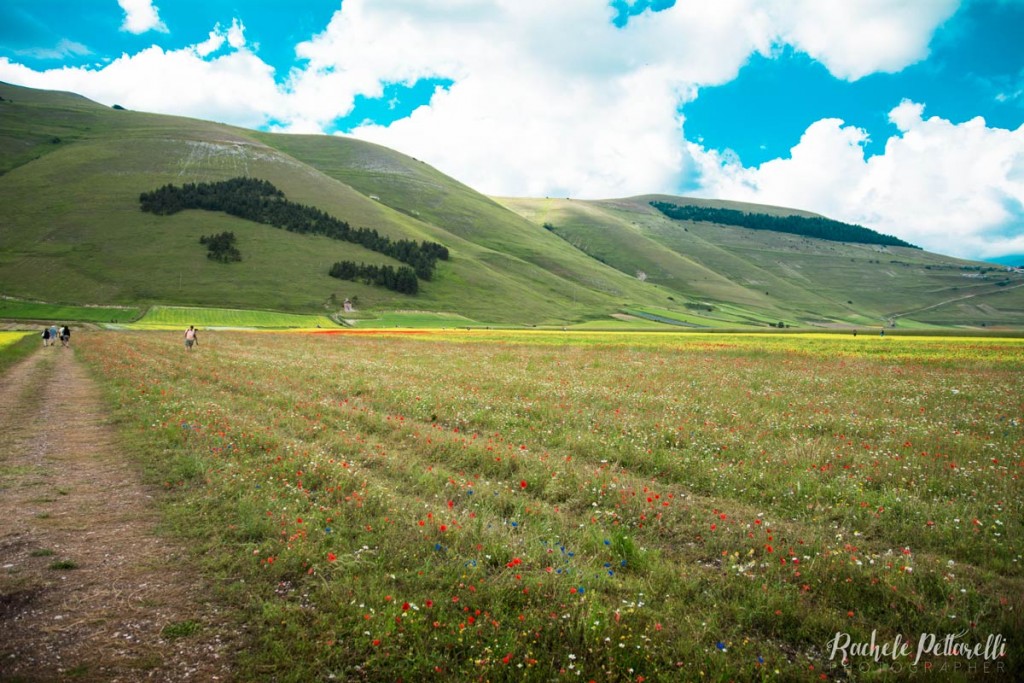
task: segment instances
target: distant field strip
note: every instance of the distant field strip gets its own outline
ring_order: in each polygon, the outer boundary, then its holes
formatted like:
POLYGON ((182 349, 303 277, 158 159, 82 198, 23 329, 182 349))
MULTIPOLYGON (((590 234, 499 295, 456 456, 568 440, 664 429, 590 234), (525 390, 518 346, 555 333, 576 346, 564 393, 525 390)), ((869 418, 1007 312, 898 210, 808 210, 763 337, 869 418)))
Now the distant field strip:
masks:
POLYGON ((151 308, 143 318, 132 326, 136 328, 151 329, 172 328, 193 325, 201 327, 293 328, 337 328, 337 324, 326 316, 280 313, 276 312, 233 309, 155 306, 151 308))
POLYGON ((1 349, 14 344, 26 336, 33 333, 25 332, 0 332, 0 349, 1 349))
POLYGON ((7 369, 33 353, 42 341, 34 332, 0 332, 0 376, 4 373, 7 369))
POLYGON ((0 300, 0 318, 23 320, 72 321, 89 322, 128 322, 138 317, 142 311, 138 308, 132 307, 110 307, 74 306, 6 300, 0 300))
POLYGON ((680 314, 663 315, 639 309, 627 309, 626 312, 631 315, 655 322, 672 325, 692 328, 706 326, 703 322, 700 324, 686 320, 680 314))
POLYGON ((378 328, 391 327, 414 328, 481 327, 483 324, 458 314, 420 311, 396 311, 381 314, 378 318, 354 320, 354 326, 362 328, 378 328))
MULTIPOLYGON (((878 335, 870 333, 855 335, 850 332, 758 332, 675 331, 667 327, 660 331, 623 331, 491 330, 480 329, 424 332, 451 343, 507 344, 544 346, 623 347, 638 350, 653 349, 687 351, 704 348, 743 353, 773 352, 790 355, 822 358, 839 357, 882 360, 890 362, 923 362, 952 366, 968 362, 981 361, 995 366, 1019 365, 1024 355, 1024 336, 977 336, 923 333, 878 335)), ((381 334, 390 334, 386 329, 381 334)))

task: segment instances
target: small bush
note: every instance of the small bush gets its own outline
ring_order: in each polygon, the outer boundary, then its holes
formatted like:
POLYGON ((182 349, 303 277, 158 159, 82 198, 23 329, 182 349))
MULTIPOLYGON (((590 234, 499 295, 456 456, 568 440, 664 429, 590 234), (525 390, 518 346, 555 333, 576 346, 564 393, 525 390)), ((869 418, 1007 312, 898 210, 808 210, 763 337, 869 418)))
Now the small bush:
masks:
POLYGON ((187 620, 180 622, 173 622, 168 624, 162 629, 161 633, 164 638, 171 640, 195 635, 201 628, 201 624, 192 620, 187 620))
POLYGON ((78 564, 72 560, 59 560, 52 563, 49 568, 55 570, 69 570, 78 568, 78 564))

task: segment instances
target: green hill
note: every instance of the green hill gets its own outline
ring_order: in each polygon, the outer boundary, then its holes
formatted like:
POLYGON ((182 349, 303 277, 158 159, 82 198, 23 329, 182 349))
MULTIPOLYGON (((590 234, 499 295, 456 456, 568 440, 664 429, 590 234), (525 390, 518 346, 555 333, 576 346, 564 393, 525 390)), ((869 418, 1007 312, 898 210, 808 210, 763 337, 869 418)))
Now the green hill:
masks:
POLYGON ((687 308, 705 318, 734 319, 738 305, 754 324, 765 316, 798 325, 873 324, 888 320, 903 326, 1019 326, 1024 324, 1024 277, 999 266, 948 257, 908 247, 838 242, 702 222, 673 220, 652 206, 650 202, 667 202, 774 215, 814 216, 807 212, 722 201, 653 195, 625 199, 587 202, 561 199, 504 199, 503 204, 553 232, 591 256, 627 274, 644 273, 647 283, 658 284, 691 304, 687 308), (703 310, 693 302, 707 303, 703 310))
MULTIPOLYGON (((649 205, 650 200, 700 203, 675 197, 642 197, 611 201, 491 199, 400 152, 348 138, 261 133, 205 121, 108 108, 74 94, 42 91, 0 84, 0 295, 25 301, 142 307, 159 304, 334 314, 346 297, 354 301, 362 317, 407 310, 454 314, 485 323, 538 325, 612 321, 612 314, 677 318, 693 324, 877 324, 887 317, 906 314, 905 320, 941 325, 1024 324, 1022 277, 918 250, 833 243, 776 233, 672 220, 649 205), (399 267, 402 263, 375 250, 319 235, 301 234, 211 211, 185 210, 168 216, 142 212, 138 197, 166 185, 223 181, 240 176, 268 180, 292 202, 320 210, 357 228, 367 227, 390 239, 437 242, 451 254, 413 296, 328 276, 331 264, 340 261, 399 267), (234 232, 243 261, 224 264, 207 258, 199 237, 234 232)), ((740 208, 729 202, 709 202, 716 207, 740 208)), ((809 214, 772 208, 777 215, 809 214)))

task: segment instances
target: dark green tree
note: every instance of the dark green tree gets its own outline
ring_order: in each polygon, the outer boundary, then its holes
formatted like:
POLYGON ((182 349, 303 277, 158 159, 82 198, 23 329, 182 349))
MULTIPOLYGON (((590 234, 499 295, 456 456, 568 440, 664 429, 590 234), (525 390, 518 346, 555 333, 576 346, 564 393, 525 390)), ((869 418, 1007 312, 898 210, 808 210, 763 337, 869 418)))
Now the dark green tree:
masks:
POLYGON ((859 225, 844 223, 822 217, 807 217, 794 215, 784 216, 744 212, 738 210, 674 204, 666 202, 653 201, 649 204, 671 219, 698 222, 704 222, 741 227, 757 230, 768 230, 833 241, 919 248, 893 236, 883 234, 859 225))

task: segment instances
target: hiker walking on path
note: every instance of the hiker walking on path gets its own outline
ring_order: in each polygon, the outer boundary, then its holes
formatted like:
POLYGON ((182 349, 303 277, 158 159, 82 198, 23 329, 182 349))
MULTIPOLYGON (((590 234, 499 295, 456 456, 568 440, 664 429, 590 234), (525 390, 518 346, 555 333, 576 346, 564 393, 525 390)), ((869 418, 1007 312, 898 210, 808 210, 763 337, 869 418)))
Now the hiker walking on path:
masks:
POLYGON ((49 346, 50 342, 50 330, 48 327, 43 330, 42 334, 42 338, 43 346, 45 347, 49 346))
POLYGON ((189 329, 185 333, 185 346, 188 351, 191 351, 193 346, 197 344, 197 332, 194 327, 190 325, 189 329))
POLYGON ((71 333, 69 328, 66 324, 60 331, 60 339, 63 347, 68 347, 69 345, 71 333))

